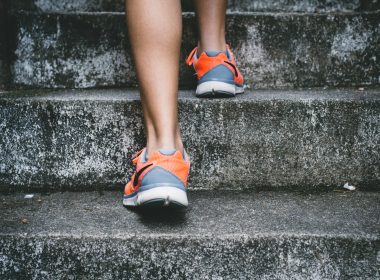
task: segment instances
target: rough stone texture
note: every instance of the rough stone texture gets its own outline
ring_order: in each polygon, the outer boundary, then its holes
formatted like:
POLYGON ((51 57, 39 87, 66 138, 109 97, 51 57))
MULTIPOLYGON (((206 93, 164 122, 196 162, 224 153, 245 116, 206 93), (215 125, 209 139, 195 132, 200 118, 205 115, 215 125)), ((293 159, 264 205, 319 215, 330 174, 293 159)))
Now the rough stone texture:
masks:
MULTIPOLYGON (((372 11, 376 9, 380 9, 380 2, 377 0, 230 0, 228 3, 228 11, 249 12, 253 11, 266 12, 329 12, 366 11, 372 11)), ((23 10, 45 12, 120 12, 124 11, 124 0, 49 0, 12 0, 10 2, 12 9, 17 10, 21 9, 23 10)), ((192 0, 182 0, 182 6, 184 11, 193 11, 192 0)))
POLYGON ((13 81, 15 85, 26 85, 40 87, 96 87, 118 85, 135 86, 136 79, 130 55, 125 53, 126 47, 124 16, 106 15, 30 15, 17 18, 19 22, 15 53, 17 57, 13 64, 13 81))
POLYGON ((221 192, 193 192, 189 194, 190 206, 186 212, 160 211, 128 211, 121 206, 121 193, 59 193, 48 195, 37 194, 32 200, 24 199, 22 194, 0 196, 0 278, 6 279, 261 279, 379 279, 380 230, 379 226, 380 194, 359 192, 318 194, 312 195, 283 193, 221 192))
MULTIPOLYGON (((182 92, 179 100, 180 118, 184 140, 192 159, 190 185, 192 189, 312 189, 330 189, 340 187, 349 182, 362 189, 380 190, 380 90, 363 91, 349 90, 321 90, 317 91, 258 91, 227 100, 207 100, 197 99, 189 92, 182 92)), ((37 92, 33 91, 0 93, 0 184, 2 189, 21 190, 28 188, 65 189, 114 189, 123 185, 132 173, 130 156, 144 145, 144 138, 141 107, 137 92, 124 90, 79 90, 37 92)))
MULTIPOLYGON (((227 28, 228 40, 236 52, 239 66, 246 80, 247 85, 253 88, 280 88, 338 86, 380 85, 380 62, 379 51, 380 37, 379 12, 320 15, 316 14, 229 14, 227 28)), ((17 87, 80 88, 112 86, 136 86, 136 77, 132 64, 126 36, 126 28, 123 14, 111 13, 64 14, 38 14, 18 13, 13 17, 16 30, 13 41, 15 58, 12 64, 13 85, 17 87)), ((193 88, 196 82, 192 70, 182 62, 196 43, 196 26, 193 14, 184 14, 184 30, 181 63, 180 86, 184 88, 193 88)))
POLYGON ((246 11, 258 12, 330 12, 339 12, 362 11, 371 11, 380 9, 380 2, 377 0, 328 0, 233 0, 229 2, 229 11, 248 12, 246 11))
POLYGON ((1 1, 0 2, 0 89, 4 89, 5 88, 9 81, 9 65, 7 57, 7 49, 6 22, 7 24, 6 17, 6 9, 5 2, 1 1))

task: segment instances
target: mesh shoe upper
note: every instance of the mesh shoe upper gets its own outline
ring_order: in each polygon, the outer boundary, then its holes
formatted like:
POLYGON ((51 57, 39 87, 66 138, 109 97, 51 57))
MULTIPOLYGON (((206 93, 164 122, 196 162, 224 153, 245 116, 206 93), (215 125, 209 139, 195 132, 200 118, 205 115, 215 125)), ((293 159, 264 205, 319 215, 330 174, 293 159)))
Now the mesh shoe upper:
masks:
POLYGON ((131 180, 125 186, 124 194, 127 196, 133 195, 139 190, 164 184, 184 189, 186 187, 190 166, 190 162, 187 153, 183 156, 181 152, 177 151, 170 155, 163 154, 159 151, 154 152, 147 161, 145 158, 146 151, 144 148, 133 157, 132 161, 136 166, 136 171, 132 176, 131 180))
POLYGON ((197 76, 198 82, 199 83, 212 80, 215 81, 222 81, 228 83, 234 83, 239 86, 243 86, 244 82, 244 79, 236 65, 235 57, 227 44, 227 49, 226 53, 220 51, 217 55, 209 56, 207 52, 203 52, 198 58, 197 53, 198 48, 197 47, 192 50, 186 60, 186 64, 190 66, 193 65, 197 76), (227 68, 232 74, 229 79, 229 75, 226 73, 227 68))

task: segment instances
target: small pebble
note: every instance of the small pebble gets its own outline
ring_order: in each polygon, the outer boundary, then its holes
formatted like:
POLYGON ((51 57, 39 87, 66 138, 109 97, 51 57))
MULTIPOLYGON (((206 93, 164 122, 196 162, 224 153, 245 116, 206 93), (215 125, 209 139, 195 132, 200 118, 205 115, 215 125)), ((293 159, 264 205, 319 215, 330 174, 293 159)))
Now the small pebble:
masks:
POLYGON ((21 223, 24 224, 28 224, 29 221, 25 218, 23 218, 22 220, 21 218, 21 223))
POLYGON ((344 188, 349 190, 352 191, 356 190, 356 187, 351 185, 350 184, 346 182, 343 187, 344 188))
POLYGON ((357 89, 360 91, 364 91, 364 89, 365 88, 361 87, 357 89))

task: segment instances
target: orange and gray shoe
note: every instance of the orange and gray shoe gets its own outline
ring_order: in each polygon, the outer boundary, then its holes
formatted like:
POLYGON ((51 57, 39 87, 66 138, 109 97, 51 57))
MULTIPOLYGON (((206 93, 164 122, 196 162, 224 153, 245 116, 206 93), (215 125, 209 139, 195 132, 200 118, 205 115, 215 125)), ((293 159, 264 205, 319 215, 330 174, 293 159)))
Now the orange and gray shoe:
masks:
POLYGON ((237 67, 236 64, 235 58, 228 45, 226 47, 226 52, 212 51, 203 51, 198 58, 197 47, 193 49, 186 60, 186 64, 194 67, 198 80, 196 92, 196 97, 231 97, 244 92, 244 79, 237 67))
POLYGON ((144 148, 133 157, 132 162, 136 167, 136 171, 132 176, 131 180, 127 183, 124 190, 123 203, 124 206, 178 206, 187 207, 188 201, 186 191, 187 180, 190 167, 190 161, 188 156, 185 151, 183 154, 179 151, 173 150, 166 150, 162 149, 155 152, 146 159, 146 149, 144 148))

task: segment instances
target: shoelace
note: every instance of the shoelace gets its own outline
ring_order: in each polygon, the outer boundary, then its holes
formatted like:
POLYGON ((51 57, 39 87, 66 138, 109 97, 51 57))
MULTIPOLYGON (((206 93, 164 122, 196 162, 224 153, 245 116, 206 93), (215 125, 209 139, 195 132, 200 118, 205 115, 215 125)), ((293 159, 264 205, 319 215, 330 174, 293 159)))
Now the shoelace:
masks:
POLYGON ((144 148, 140 150, 133 155, 132 156, 132 162, 135 166, 137 164, 138 160, 139 157, 144 150, 146 148, 144 148))

